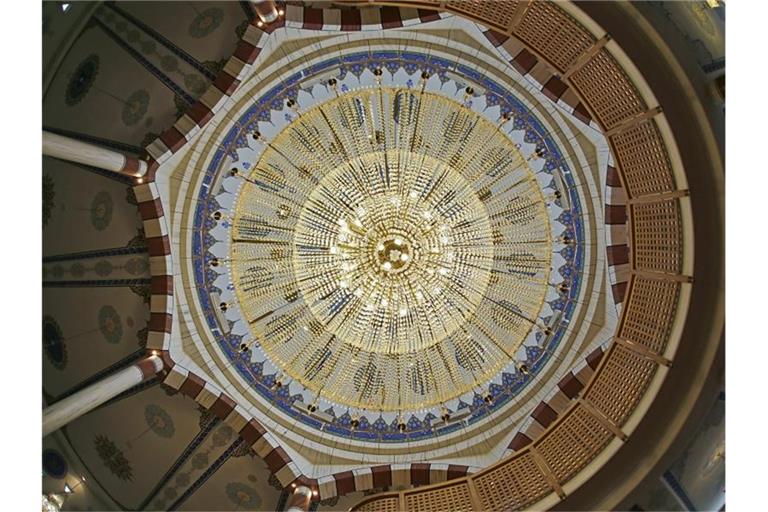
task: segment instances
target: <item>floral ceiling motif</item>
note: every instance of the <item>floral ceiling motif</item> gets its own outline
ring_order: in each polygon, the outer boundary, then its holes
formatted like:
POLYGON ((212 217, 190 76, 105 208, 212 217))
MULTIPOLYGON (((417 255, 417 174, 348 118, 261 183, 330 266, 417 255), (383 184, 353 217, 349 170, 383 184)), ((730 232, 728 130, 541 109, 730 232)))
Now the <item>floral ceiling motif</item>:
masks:
POLYGON ((110 471, 114 475, 121 480, 129 481, 133 479, 133 468, 130 462, 125 456, 122 450, 118 448, 114 442, 105 435, 97 435, 94 439, 94 446, 100 459, 103 463, 110 471))
POLYGON ((62 370, 66 367, 67 361, 67 348, 61 328, 54 318, 48 314, 43 317, 43 325, 42 334, 43 350, 49 362, 57 369, 62 370))
POLYGON ((94 83, 99 70, 100 60, 98 55, 92 54, 79 64, 73 73, 66 89, 65 102, 68 106, 73 106, 79 103, 87 94, 94 83))
POLYGON ((119 343, 123 334, 122 320, 114 307, 110 305, 105 305, 100 308, 98 316, 99 329, 105 340, 111 343, 119 343))

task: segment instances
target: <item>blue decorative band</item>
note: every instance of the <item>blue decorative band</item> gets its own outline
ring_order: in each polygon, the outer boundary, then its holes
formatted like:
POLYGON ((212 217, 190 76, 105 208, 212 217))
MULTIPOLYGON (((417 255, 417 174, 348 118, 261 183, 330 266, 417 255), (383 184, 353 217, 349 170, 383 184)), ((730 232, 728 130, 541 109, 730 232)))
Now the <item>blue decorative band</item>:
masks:
POLYGON ((123 255, 146 253, 148 249, 146 246, 127 246, 124 247, 87 251, 43 257, 42 262, 46 263, 77 260, 81 260, 95 258, 99 258, 123 255))
POLYGON ((63 281, 43 281, 43 287, 115 287, 126 286, 147 285, 151 285, 151 279, 147 278, 138 278, 136 279, 124 279, 102 280, 85 280, 63 281))
POLYGON ((176 510, 214 474, 232 455, 240 446, 244 441, 240 437, 221 455, 214 462, 168 509, 170 512, 176 510))
POLYGON ((139 28, 151 37, 159 42, 175 54, 182 60, 197 70, 211 81, 215 80, 216 76, 212 71, 208 69, 201 63, 185 51, 144 23, 119 7, 113 2, 107 2, 105 5, 139 28))
POLYGON ((220 423, 220 419, 214 416, 212 421, 206 423, 201 430, 190 443, 152 490, 142 502, 137 510, 144 510, 156 496, 158 493, 185 463, 194 452, 202 443, 216 426, 220 423))
POLYGON ((196 100, 171 79, 145 58, 136 50, 124 41, 97 17, 92 17, 95 22, 114 42, 128 53, 167 87, 176 94, 183 98, 189 105, 194 104, 196 100))

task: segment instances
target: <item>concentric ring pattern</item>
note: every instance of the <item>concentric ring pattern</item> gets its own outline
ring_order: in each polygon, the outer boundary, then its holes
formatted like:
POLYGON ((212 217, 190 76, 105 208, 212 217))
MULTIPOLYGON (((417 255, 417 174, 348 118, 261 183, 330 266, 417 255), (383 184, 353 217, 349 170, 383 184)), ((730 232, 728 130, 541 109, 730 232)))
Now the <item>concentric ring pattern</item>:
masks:
POLYGON ((471 425, 481 426, 493 415, 514 406, 514 400, 551 367, 574 334, 568 323, 580 313, 587 238, 579 178, 560 131, 537 118, 535 105, 505 85, 460 62, 416 51, 363 51, 302 63, 294 75, 253 89, 207 159, 195 210, 192 250, 195 289, 217 349, 253 401, 271 408, 276 415, 322 433, 363 442, 393 443, 447 437, 471 425))
POLYGON ((379 86, 344 91, 300 114, 267 144, 256 131, 250 137, 266 145, 257 163, 241 176, 244 180, 235 207, 230 251, 233 282, 238 301, 256 343, 286 375, 325 399, 360 409, 391 411, 413 410, 442 404, 484 384, 512 361, 526 338, 536 324, 549 286, 552 244, 548 207, 529 162, 539 155, 526 157, 498 125, 472 111, 465 103, 420 89, 379 86))

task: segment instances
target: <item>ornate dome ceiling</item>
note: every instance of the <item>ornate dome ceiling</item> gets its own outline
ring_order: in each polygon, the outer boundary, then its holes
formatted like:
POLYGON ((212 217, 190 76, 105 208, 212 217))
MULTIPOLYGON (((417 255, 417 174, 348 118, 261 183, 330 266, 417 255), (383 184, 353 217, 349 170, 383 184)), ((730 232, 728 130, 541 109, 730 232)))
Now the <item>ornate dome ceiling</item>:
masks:
MULTIPOLYGON (((46 310, 44 348, 47 359, 46 401, 50 402, 137 358, 149 355, 157 375, 109 403, 110 414, 127 416, 104 437, 104 407, 77 420, 65 442, 97 468, 113 445, 126 460, 109 471, 128 482, 142 456, 153 463, 135 482, 115 485, 117 507, 178 506, 193 495, 243 504, 259 477, 248 473, 250 461, 228 463, 229 485, 213 480, 205 494, 194 492, 228 457, 254 456, 284 499, 293 487, 324 502, 356 491, 400 491, 365 500, 359 509, 547 507, 578 490, 624 477, 604 474, 632 449, 644 476, 648 459, 637 458, 645 427, 671 395, 687 393, 674 419, 690 417, 706 363, 713 357, 719 318, 693 326, 687 319, 706 311, 693 291, 694 247, 719 236, 700 231, 718 211, 703 212, 702 199, 716 151, 703 144, 711 159, 679 151, 706 123, 683 130, 668 89, 656 96, 657 80, 677 91, 683 84, 641 74, 659 66, 634 65, 620 45, 650 38, 606 33, 583 5, 542 2, 457 2, 421 2, 456 14, 412 7, 291 2, 277 5, 270 21, 257 19, 247 1, 194 12, 188 32, 164 24, 172 11, 110 3, 81 14, 86 27, 62 69, 82 70, 82 62, 101 62, 99 86, 70 102, 72 78, 62 71, 46 101, 58 121, 47 132, 134 154, 112 155, 148 170, 141 178, 88 168, 120 183, 96 193, 100 209, 91 220, 98 237, 79 236, 77 245, 49 225, 43 283, 56 304, 73 304, 61 290, 98 284, 125 288, 99 295, 122 304, 98 308, 100 333, 115 351, 78 359, 66 308, 46 310), (109 111, 126 124, 118 138, 103 114, 82 134, 71 112, 107 112, 105 101, 121 97, 145 99, 109 111), (105 41, 142 71, 151 93, 103 79, 124 75, 126 62, 100 49, 105 41), (99 249, 124 242, 125 229, 105 237, 115 205, 115 220, 141 216, 141 229, 126 247, 99 249), (146 423, 158 438, 137 450, 132 437, 146 423), (184 482, 172 477, 189 459, 201 477, 184 482), (130 185, 122 214, 109 197, 123 196, 122 183, 130 185), (703 172, 692 177, 693 202, 682 162, 703 172), (157 462, 183 452, 169 473, 157 462), (220 25, 229 33, 215 40, 200 39, 220 25), (126 352, 135 325, 140 351, 126 352), (700 205, 694 242, 692 203, 700 205), (159 136, 148 130, 175 123, 159 136), (634 445, 618 452, 630 435, 634 445), (197 464, 203 451, 210 465, 197 464)), ((46 188, 46 202, 57 201, 52 222, 83 201, 85 187, 64 187, 69 177, 46 188)), ((718 268, 717 253, 696 251, 697 276, 718 268)), ((681 426, 664 419, 653 427, 676 436, 681 426)), ((670 450, 659 435, 652 459, 670 450)), ((51 158, 44 163, 66 173, 67 164, 51 158)))
MULTIPOLYGON (((168 191, 175 209, 172 222, 180 237, 184 308, 179 339, 171 340, 171 356, 224 390, 283 441, 305 474, 316 475, 329 445, 341 460, 393 462, 404 444, 428 457, 480 467, 504 454, 512 436, 527 426, 526 419, 571 368, 585 366, 584 357, 608 340, 617 316, 604 257, 602 202, 610 156, 603 136, 541 93, 536 83, 520 75, 484 35, 482 26, 446 14, 413 30, 406 29, 342 34, 293 28, 262 36, 260 57, 233 95, 230 106, 193 142, 192 151, 179 153, 168 191), (453 455, 455 443, 466 443, 468 458, 453 455)), ((351 463, 327 461, 340 470, 351 463)))

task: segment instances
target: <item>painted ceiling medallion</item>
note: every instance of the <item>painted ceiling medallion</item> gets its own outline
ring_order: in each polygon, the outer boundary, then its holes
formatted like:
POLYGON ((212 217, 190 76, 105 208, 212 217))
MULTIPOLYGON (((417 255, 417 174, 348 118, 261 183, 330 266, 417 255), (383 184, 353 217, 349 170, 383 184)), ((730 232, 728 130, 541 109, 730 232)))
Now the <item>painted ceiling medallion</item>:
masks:
POLYGON ((453 99, 423 90, 379 86, 353 90, 303 112, 266 145, 257 163, 241 176, 243 183, 235 206, 230 252, 232 277, 238 301, 255 341, 282 371, 321 397, 358 409, 401 411, 436 406, 483 385, 512 361, 537 322, 549 285, 552 244, 550 221, 545 200, 529 162, 515 143, 495 124, 453 99))

